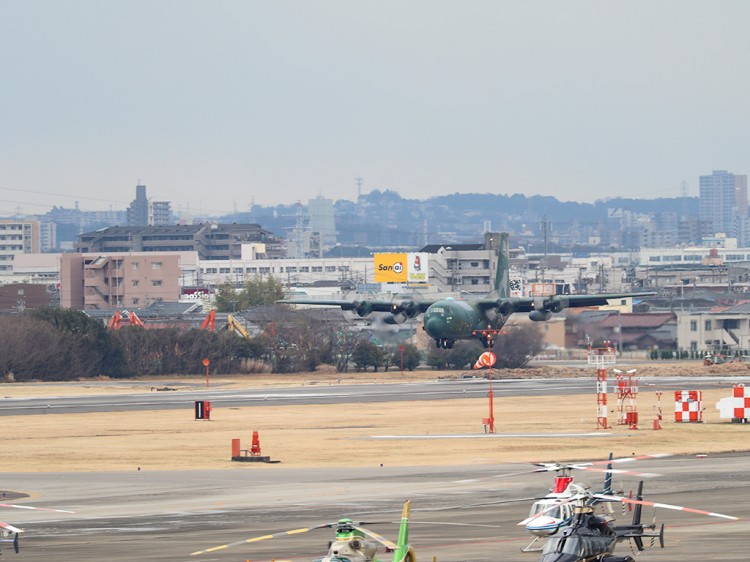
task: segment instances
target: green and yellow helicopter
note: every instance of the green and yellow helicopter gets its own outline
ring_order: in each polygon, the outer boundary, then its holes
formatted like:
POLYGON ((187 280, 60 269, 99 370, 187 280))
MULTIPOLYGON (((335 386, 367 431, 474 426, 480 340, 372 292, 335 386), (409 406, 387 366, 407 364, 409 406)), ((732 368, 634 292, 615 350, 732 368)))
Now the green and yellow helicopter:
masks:
POLYGON ((283 536, 296 535, 323 528, 335 528, 335 537, 329 544, 328 552, 325 556, 317 558, 312 562, 384 562, 375 557, 379 545, 385 546, 385 552, 393 553, 392 562, 416 562, 416 557, 413 550, 409 544, 409 522, 410 500, 404 503, 397 542, 395 543, 368 529, 363 526, 372 523, 356 522, 349 518, 342 518, 335 522, 256 537, 210 548, 191 553, 192 556, 215 552, 243 544, 249 544, 283 536))

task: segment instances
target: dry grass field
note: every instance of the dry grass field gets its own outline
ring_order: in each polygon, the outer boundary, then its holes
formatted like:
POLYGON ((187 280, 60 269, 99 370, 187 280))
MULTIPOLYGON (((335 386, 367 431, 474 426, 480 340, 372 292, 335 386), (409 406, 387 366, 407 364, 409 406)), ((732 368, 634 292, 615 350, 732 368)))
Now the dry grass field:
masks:
MULTIPOLYGON (((670 396, 663 396, 664 429, 654 432, 655 394, 643 391, 639 397, 640 428, 636 431, 620 425, 593 437, 512 437, 516 434, 595 433, 596 400, 594 395, 544 398, 495 398, 496 432, 504 438, 484 435, 481 421, 487 414, 488 400, 472 398, 446 401, 399 402, 375 404, 269 406, 213 409, 211 421, 194 421, 192 408, 177 410, 53 415, 3 416, 5 450, 0 462, 1 471, 87 471, 197 469, 275 470, 293 467, 392 466, 481 464, 515 461, 579 460, 602 458, 612 451, 618 456, 663 452, 688 454, 748 450, 748 427, 719 419, 714 403, 730 393, 726 390, 704 392, 704 424, 675 424, 670 396), (271 465, 230 462, 231 439, 241 438, 243 448, 249 448, 253 430, 259 432, 263 453, 282 463, 271 465), (417 439, 397 439, 382 436, 421 436, 417 439)), ((166 379, 153 381, 93 381, 59 384, 6 384, 0 387, 0 397, 57 396, 100 393, 111 394, 146 392, 176 384, 180 390, 194 390, 198 400, 206 379, 166 379)), ((431 380, 447 374, 423 372, 338 375, 318 372, 292 376, 230 377, 210 379, 212 388, 271 386, 331 385, 382 380, 431 380)), ((550 376, 549 369, 529 375, 550 376)), ((501 385, 505 373, 495 373, 501 385)), ((704 374, 721 372, 703 368, 704 374)), ((616 408, 610 396, 610 411, 616 408)), ((609 423, 617 422, 613 412, 609 423)))

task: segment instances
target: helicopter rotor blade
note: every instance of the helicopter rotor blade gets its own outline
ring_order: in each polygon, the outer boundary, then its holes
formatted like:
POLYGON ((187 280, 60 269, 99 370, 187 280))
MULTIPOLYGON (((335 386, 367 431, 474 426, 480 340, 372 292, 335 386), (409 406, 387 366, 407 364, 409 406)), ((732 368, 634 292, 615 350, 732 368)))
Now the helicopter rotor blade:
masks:
POLYGON ((396 550, 399 546, 382 536, 364 527, 354 524, 353 528, 363 533, 374 540, 378 542, 387 548, 392 550, 396 550))
POLYGON ((600 494, 593 494, 594 497, 610 501, 617 501, 635 505, 650 506, 662 508, 679 511, 683 511, 703 515, 727 519, 730 520, 739 520, 738 517, 712 512, 691 508, 669 504, 633 499, 621 496, 617 496, 600 494))
POLYGON ((6 504, 0 503, 0 507, 1 507, 32 510, 36 510, 53 512, 66 513, 75 513, 75 512, 67 510, 56 509, 39 507, 28 506, 22 505, 6 504))
POLYGON ((589 464, 603 464, 627 462, 640 461, 650 459, 661 459, 672 456, 672 453, 655 453, 652 455, 634 455, 631 457, 622 457, 615 459, 603 461, 594 461, 589 464))
POLYGON ((0 522, 0 528, 1 528, 6 531, 14 533, 17 535, 24 532, 23 530, 12 525, 4 522, 0 522))
POLYGON ((249 544, 283 536, 290 536, 305 533, 314 530, 333 526, 337 524, 334 522, 311 527, 292 530, 275 533, 251 538, 209 548, 191 553, 190 555, 194 556, 226 549, 243 544, 249 544))

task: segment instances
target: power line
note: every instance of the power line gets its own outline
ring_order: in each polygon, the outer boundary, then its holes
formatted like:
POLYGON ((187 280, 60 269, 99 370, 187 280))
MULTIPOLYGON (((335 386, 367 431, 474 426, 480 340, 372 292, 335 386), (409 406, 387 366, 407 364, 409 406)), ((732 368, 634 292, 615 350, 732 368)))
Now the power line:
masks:
POLYGON ((117 203, 127 205, 129 205, 129 202, 117 201, 110 199, 97 198, 95 197, 81 196, 67 195, 27 189, 23 189, 0 186, 0 190, 7 191, 20 192, 29 194, 33 194, 57 197, 67 198, 75 200, 90 200, 111 203, 117 203))

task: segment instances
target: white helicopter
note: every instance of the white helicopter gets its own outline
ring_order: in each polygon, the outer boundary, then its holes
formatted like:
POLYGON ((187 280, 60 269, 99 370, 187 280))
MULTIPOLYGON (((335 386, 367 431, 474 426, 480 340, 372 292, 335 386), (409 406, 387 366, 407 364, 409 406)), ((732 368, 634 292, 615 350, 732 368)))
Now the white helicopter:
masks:
MULTIPOLYGON (((561 525, 557 531, 549 537, 542 550, 540 562, 634 562, 634 557, 626 555, 622 556, 612 554, 616 546, 622 540, 633 540, 638 554, 645 550, 643 538, 652 537, 652 547, 656 538, 664 548, 664 525, 657 531, 655 516, 651 526, 641 523, 641 510, 643 506, 681 511, 736 521, 738 517, 686 507, 643 500, 643 481, 640 481, 635 498, 608 494, 599 494, 579 487, 577 492, 564 501, 575 505, 573 520, 565 525, 561 525), (594 515, 594 504, 601 502, 619 502, 633 506, 633 523, 616 525, 612 516, 594 515)), ((543 514, 536 513, 517 525, 525 525, 530 520, 543 514)))
MULTIPOLYGON (((539 468, 527 473, 546 472, 558 472, 549 494, 538 500, 531 506, 528 517, 524 522, 526 529, 533 537, 532 541, 525 547, 520 550, 524 552, 532 552, 541 550, 541 546, 535 546, 537 542, 556 532, 560 528, 570 523, 574 516, 575 505, 570 499, 588 493, 593 494, 586 485, 579 485, 573 484, 573 477, 569 474, 573 470, 584 470, 605 473, 604 485, 600 494, 612 495, 612 474, 625 474, 646 477, 659 476, 655 473, 642 473, 612 468, 614 464, 633 462, 637 460, 666 457, 671 455, 661 454, 636 456, 613 459, 611 454, 607 461, 599 461, 579 463, 535 463, 539 468), (599 465, 607 465, 601 469, 599 465)), ((599 502, 592 497, 592 504, 599 502)))
MULTIPOLYGON (((0 520, 0 543, 12 543, 16 553, 19 553, 19 535, 24 532, 24 530, 8 523, 2 522, 0 520)), ((56 509, 36 507, 20 505, 0 503, 0 508, 9 508, 44 511, 63 513, 75 513, 71 511, 56 509)))

